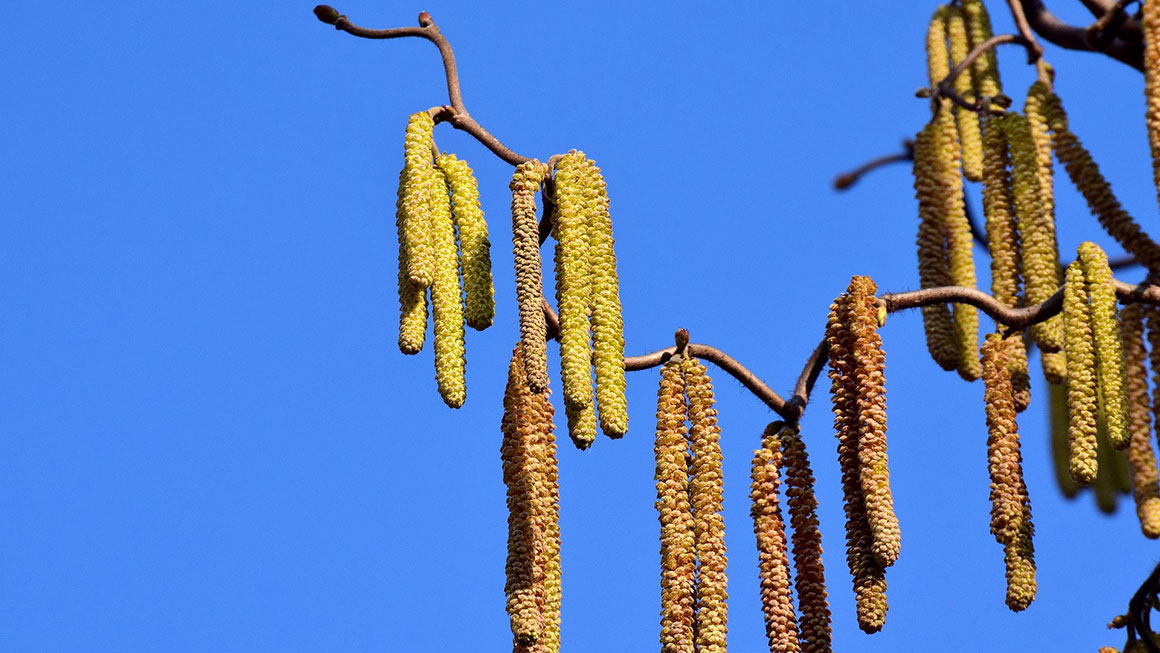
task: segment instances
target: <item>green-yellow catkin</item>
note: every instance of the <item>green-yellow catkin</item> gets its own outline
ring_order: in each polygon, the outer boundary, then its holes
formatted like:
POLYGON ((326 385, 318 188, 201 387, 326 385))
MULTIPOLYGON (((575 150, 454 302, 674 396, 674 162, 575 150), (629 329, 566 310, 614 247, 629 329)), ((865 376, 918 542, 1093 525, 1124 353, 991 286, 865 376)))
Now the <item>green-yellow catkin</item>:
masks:
POLYGON ((1121 311, 1121 332, 1124 348, 1124 356, 1131 427, 1131 442, 1127 455, 1131 471, 1132 491, 1138 517, 1143 534, 1150 539, 1160 538, 1160 474, 1152 442, 1152 408, 1148 390, 1147 351, 1144 340, 1145 309, 1143 304, 1130 304, 1121 311))
POLYGON ((605 435, 615 438, 622 437, 627 432, 628 422, 624 360, 624 330, 609 203, 605 182, 600 169, 590 160, 586 160, 584 169, 586 181, 586 202, 588 210, 588 243, 591 298, 590 297, 593 356, 596 387, 595 393, 600 425, 605 435))
POLYGON ((401 352, 410 355, 418 354, 424 345, 428 315, 427 289, 412 283, 407 268, 408 247, 406 245, 404 201, 405 178, 407 172, 405 168, 401 171, 397 205, 396 221, 400 248, 398 270, 398 287, 400 307, 400 320, 398 344, 401 352))
POLYGON ((1024 412, 1030 404, 1030 379, 1026 346, 1021 333, 1005 339, 1004 342, 1008 350, 1008 365, 1014 394, 1013 398, 1016 412, 1024 412))
POLYGON ((1070 464, 1071 475, 1077 484, 1085 486, 1095 480, 1098 469, 1096 445, 1097 441, 1097 383, 1096 360, 1088 300, 1083 271, 1079 260, 1068 265, 1063 306, 1064 323, 1066 335, 1067 375, 1070 464))
POLYGON ((753 519, 758 552, 761 601, 767 638, 770 651, 800 652, 798 629, 791 588, 785 524, 782 517, 778 495, 780 472, 783 457, 778 436, 783 424, 774 421, 764 431, 762 448, 755 451, 751 468, 751 515, 753 519))
MULTIPOLYGON (((976 94, 980 96, 991 97, 997 96, 1002 92, 995 52, 992 48, 975 60, 971 68, 976 94)), ((993 35, 988 12, 981 0, 963 0, 960 3, 966 23, 971 48, 975 48, 987 41, 993 35)))
POLYGON ((1000 544, 1011 545, 1017 541, 1023 515, 1022 498, 1020 494, 1023 478, 1019 438, 1014 403, 1014 391, 1011 383, 1008 358, 1008 350, 1000 334, 989 334, 981 348, 986 418, 989 433, 988 442, 988 469, 991 481, 991 532, 1000 544))
POLYGON ((1034 560, 1033 527, 1030 505, 1025 486, 1022 488, 1024 513, 1018 537, 1014 543, 1004 547, 1004 557, 1006 570, 1007 586, 1005 603, 1013 611, 1018 612, 1027 608, 1034 599, 1037 592, 1036 569, 1034 560))
POLYGON ((1048 384, 1049 422, 1051 438, 1051 450, 1056 481, 1062 493, 1068 498, 1074 498, 1080 489, 1070 475, 1069 426, 1066 388, 1058 384, 1048 384))
MULTIPOLYGON (((955 105, 954 112, 962 154, 962 168, 964 176, 971 181, 980 181, 982 177, 982 148, 979 118, 977 113, 955 105)), ((956 66, 966 58, 971 48, 970 39, 962 10, 955 6, 949 6, 946 16, 946 26, 951 63, 956 66)), ((969 102, 975 102, 975 85, 973 81, 973 68, 967 68, 954 81, 955 92, 969 102)))
POLYGON ((690 494, 696 539, 697 565, 696 608, 696 650, 700 652, 725 653, 727 630, 727 565, 723 511, 723 488, 722 457, 712 383, 703 364, 691 357, 685 357, 680 364, 685 379, 688 407, 690 446, 692 456, 690 494))
POLYGON ((1050 98, 1053 94, 1046 82, 1037 79, 1029 89, 1025 100, 1024 113, 1035 145, 1038 177, 1044 212, 1054 220, 1054 175, 1052 155, 1052 138, 1050 132, 1050 120, 1052 111, 1050 98))
POLYGON ((586 407, 577 408, 565 403, 565 411, 567 419, 569 435, 574 445, 581 450, 586 450, 594 443, 597 431, 597 420, 595 406, 590 402, 586 407))
POLYGON ((884 567, 894 564, 900 552, 900 531, 893 505, 888 465, 886 431, 885 360, 877 319, 876 285, 868 276, 854 276, 849 285, 848 324, 853 339, 854 375, 857 387, 858 429, 858 452, 863 496, 872 538, 872 553, 879 564, 884 567))
POLYGON ((688 435, 686 425, 687 412, 684 379, 677 361, 671 360, 662 368, 656 415, 657 423, 655 446, 656 470, 655 475, 657 495, 656 507, 660 523, 661 565, 661 644, 663 653, 694 653, 694 626, 696 563, 695 533, 689 492, 688 435))
MULTIPOLYGON (((946 240, 942 226, 945 207, 938 178, 934 147, 936 125, 931 121, 916 135, 914 151, 914 182, 919 208, 919 223, 917 239, 918 264, 921 288, 934 288, 952 285, 946 250, 946 240)), ((937 364, 945 370, 953 370, 959 366, 960 354, 955 337, 954 324, 949 306, 945 304, 935 304, 921 308, 928 351, 937 364)))
POLYGON ((423 288, 429 287, 434 279, 434 254, 430 240, 431 229, 430 216, 431 199, 427 196, 434 188, 428 183, 433 170, 432 151, 434 122, 427 112, 418 112, 409 117, 405 138, 403 179, 401 183, 402 207, 402 219, 404 240, 400 248, 406 252, 407 273, 412 283, 423 288))
POLYGON ((863 498, 858 446, 858 392, 854 368, 854 338, 849 327, 849 306, 852 300, 849 294, 842 294, 831 304, 826 331, 826 338, 829 349, 829 372, 835 428, 838 441, 838 455, 842 478, 846 524, 847 561, 853 580, 859 628, 868 633, 878 632, 884 626, 887 609, 885 571, 872 554, 872 537, 863 498))
POLYGON ((831 615, 827 598, 820 531, 817 514, 817 501, 814 491, 815 481, 803 440, 796 426, 786 424, 778 431, 783 455, 783 465, 788 510, 793 531, 792 548, 794 563, 794 580, 799 610, 799 642, 803 653, 830 653, 832 646, 831 615))
POLYGON ((1095 344, 1097 375, 1108 432, 1108 441, 1117 452, 1128 448, 1131 438, 1124 361, 1124 354, 1116 305, 1116 298, 1112 272, 1106 255, 1098 245, 1089 241, 1081 244, 1078 249, 1078 259, 1082 265, 1090 304, 1092 327, 1095 344))
MULTIPOLYGON (((925 44, 927 57, 928 71, 928 77, 931 87, 935 86, 950 73, 950 62, 947 39, 947 29, 946 25, 949 7, 944 5, 937 8, 928 25, 925 44)), ((944 105, 949 103, 949 99, 943 98, 939 101, 944 105)))
POLYGON ((574 409, 586 408, 592 401, 591 333, 589 319, 590 278, 585 197, 585 161, 583 153, 573 151, 560 158, 556 165, 555 182, 555 214, 554 232, 556 239, 556 293, 560 325, 560 351, 564 401, 574 409))
POLYGON ((1141 26, 1144 36, 1144 52, 1143 59, 1145 74, 1146 120, 1153 162, 1154 180, 1160 198, 1160 4, 1155 0, 1145 0, 1143 4, 1141 26))
POLYGON ((446 404, 453 408, 460 408, 466 399, 465 368, 465 336, 462 292, 460 282, 455 231, 445 176, 433 166, 429 172, 427 181, 431 230, 432 268, 431 300, 434 326, 434 354, 436 377, 440 394, 446 404))
POLYGON ((458 241, 464 294, 466 324, 475 330, 484 330, 493 323, 495 305, 487 225, 481 208, 477 183, 472 170, 466 161, 457 158, 455 154, 443 154, 435 162, 447 179, 458 241))
POLYGON ((547 166, 534 159, 517 166, 509 186, 512 193, 512 215, 513 245, 517 300, 518 304, 522 352, 528 376, 528 382, 533 391, 541 391, 549 386, 546 354, 547 330, 542 300, 543 286, 535 196, 547 174, 547 166))

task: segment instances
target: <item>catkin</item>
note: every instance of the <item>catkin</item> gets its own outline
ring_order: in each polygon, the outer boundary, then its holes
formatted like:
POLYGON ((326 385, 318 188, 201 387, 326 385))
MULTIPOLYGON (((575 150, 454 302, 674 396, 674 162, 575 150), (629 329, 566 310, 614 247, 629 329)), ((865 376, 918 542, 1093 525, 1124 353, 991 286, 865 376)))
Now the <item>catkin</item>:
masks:
POLYGON ((727 564, 723 514, 723 488, 722 459, 712 383, 703 364, 693 358, 685 357, 680 364, 685 379, 688 408, 692 460, 690 494, 695 527, 697 562, 696 615, 696 645, 699 652, 725 653, 726 647, 727 623, 727 564))
POLYGON ((1063 311, 1066 336, 1068 416, 1068 434, 1070 454, 1070 473, 1074 481, 1081 486, 1089 485, 1096 477, 1098 466, 1096 454, 1097 432, 1097 379, 1095 355, 1087 293, 1084 280, 1083 270, 1078 260, 1068 266, 1065 287, 1063 311))
MULTIPOLYGON (((934 87, 950 73, 950 61, 947 40, 947 28, 946 24, 949 7, 945 5, 938 7, 929 22, 925 42, 930 86, 934 87)), ((949 103, 949 99, 943 98, 939 102, 945 105, 949 103)))
POLYGON ((586 160, 584 169, 586 181, 586 201, 588 212, 587 238, 589 262, 592 341, 596 387, 595 392, 600 424, 603 434, 617 439, 626 434, 628 426, 624 361, 624 330, 609 203, 605 182, 600 170, 591 160, 586 160))
POLYGON ((467 162, 457 158, 455 154, 443 154, 435 162, 446 177, 451 197, 453 217, 459 244, 459 256, 463 284, 465 308, 464 312, 466 324, 475 330, 484 330, 492 324, 495 305, 487 225, 481 208, 476 178, 467 162))
POLYGON ((1036 569, 1034 559, 1033 535, 1034 531, 1029 500, 1026 495, 1026 487, 1022 486, 1023 508, 1022 524, 1016 542, 1004 547, 1004 556, 1007 582, 1006 603, 1011 610, 1017 612, 1026 609, 1034 599, 1037 592, 1036 569))
POLYGON ((694 653, 694 605, 696 570, 695 532, 689 493, 688 435, 686 425, 687 414, 684 379, 678 361, 670 361, 662 368, 657 407, 657 428, 655 441, 657 508, 660 523, 661 561, 661 644, 663 653, 694 653))
POLYGON ((1144 50, 1143 59, 1145 74, 1146 120, 1153 162, 1154 180, 1160 198, 1160 4, 1154 0, 1144 0, 1142 10, 1141 26, 1144 36, 1144 50))
POLYGON ((1112 273, 1106 255, 1099 246, 1091 242, 1083 242, 1078 249, 1078 258, 1083 268, 1086 288, 1090 299, 1091 322, 1095 346, 1097 375, 1107 428, 1108 443, 1118 451, 1126 449, 1131 439, 1124 361, 1124 354, 1116 305, 1116 299, 1112 273))
POLYGON ((434 121, 425 111, 410 115, 406 129, 402 189, 402 218, 404 239, 400 246, 405 253, 408 276, 412 283, 423 288, 429 287, 434 279, 434 255, 430 240, 431 227, 430 212, 431 200, 427 196, 433 189, 428 183, 433 168, 432 151, 434 121))
MULTIPOLYGON (((986 52, 974 62, 971 69, 977 95, 985 97, 994 97, 1002 93, 995 51, 993 49, 986 52)), ((993 36, 988 12, 981 0, 963 0, 960 4, 966 23, 971 48, 977 47, 993 36)))
POLYGON ((406 168, 400 174, 400 183, 397 204, 396 220, 400 249, 398 271, 398 287, 400 307, 400 320, 398 344, 401 352, 410 355, 418 354, 424 345, 428 314, 427 289, 412 283, 407 268, 408 247, 406 245, 406 221, 404 207, 404 196, 406 168))
MULTIPOLYGON (((962 153, 962 168, 964 176, 971 181, 980 181, 982 177, 982 148, 979 118, 977 113, 956 105, 954 111, 962 153)), ((970 39, 964 17, 964 13, 959 7, 949 6, 946 16, 946 26, 951 64, 956 66, 966 58, 971 48, 970 39)), ((969 102, 974 102, 975 96, 973 77, 973 68, 967 68, 954 80, 955 92, 969 102)))
POLYGON ((449 199, 446 179, 441 171, 432 166, 427 177, 431 235, 433 280, 431 286, 431 299, 434 327, 434 354, 437 384, 441 396, 446 404, 453 408, 460 408, 466 399, 465 374, 465 344, 463 300, 459 274, 455 229, 449 199))
POLYGON ((815 482, 804 443, 796 426, 784 425, 779 432, 780 444, 782 449, 788 511, 793 530, 792 545, 795 572, 794 579, 799 609, 799 642, 803 653, 829 653, 831 649, 831 615, 827 599, 820 532, 817 515, 817 500, 813 490, 815 482))
POLYGON ((565 411, 567 419, 569 436, 575 446, 582 450, 588 449, 595 441, 597 430, 597 420, 595 407, 591 402, 583 408, 576 408, 565 402, 565 411))
POLYGON ((1127 455, 1131 471, 1132 491, 1138 517, 1144 536, 1153 539, 1160 537, 1160 477, 1151 438, 1152 422, 1152 408, 1148 392, 1147 353, 1144 341, 1144 329, 1145 309, 1143 304, 1131 304, 1122 310, 1120 314, 1131 428, 1131 442, 1127 455))
POLYGON ((584 180, 584 155, 574 151, 561 157, 556 165, 555 184, 555 218, 554 231, 557 241, 555 252, 556 262, 556 293, 559 312, 561 369, 564 401, 574 409, 586 408, 593 400, 589 312, 590 278, 584 180))
POLYGON ((797 653, 801 650, 791 588, 785 527, 778 499, 779 473, 783 458, 778 434, 784 424, 775 421, 764 431, 762 448, 755 451, 751 471, 751 515, 753 519, 758 551, 761 597, 766 633, 770 650, 797 653))
POLYGON ((1000 544, 1011 545, 1017 541, 1023 514, 1022 499, 1020 495, 1023 479, 1019 439, 1014 402, 1014 391, 1011 383, 1007 348, 1000 334, 989 334, 982 347, 982 361, 986 418, 989 433, 988 442, 988 468, 991 481, 991 532, 1000 544))
MULTIPOLYGON (((946 241, 942 226, 945 207, 937 173, 938 167, 935 158, 935 122, 930 122, 916 135, 914 151, 914 173, 916 196, 919 206, 919 222, 917 243, 920 284, 922 288, 932 288, 952 285, 946 250, 946 241)), ((945 303, 922 307, 922 312, 928 350, 935 362, 945 370, 953 370, 959 366, 960 354, 955 338, 954 325, 950 309, 945 303)))
POLYGON ((542 300, 542 270, 539 243, 535 196, 547 173, 547 166, 534 159, 517 166, 511 182, 513 238, 517 302, 518 300, 522 352, 528 377, 528 382, 533 391, 543 391, 548 385, 546 350, 547 331, 542 300))
POLYGON ((1050 120, 1052 112, 1050 97, 1054 94, 1044 81, 1036 80, 1029 89, 1025 100, 1024 111, 1035 147, 1037 165, 1037 177, 1040 187, 1043 210, 1054 222, 1054 174, 1052 156, 1052 138, 1050 132, 1050 120))

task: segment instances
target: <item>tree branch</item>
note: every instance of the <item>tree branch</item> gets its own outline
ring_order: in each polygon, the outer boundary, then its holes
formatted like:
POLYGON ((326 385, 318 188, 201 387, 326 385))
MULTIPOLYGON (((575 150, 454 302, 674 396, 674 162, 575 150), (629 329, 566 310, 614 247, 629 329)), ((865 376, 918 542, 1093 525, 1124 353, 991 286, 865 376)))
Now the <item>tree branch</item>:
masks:
MULTIPOLYGON (((1066 49, 1095 52, 1086 36, 1086 28, 1072 26, 1062 21, 1047 9, 1041 0, 1020 0, 1021 9, 1034 32, 1053 44, 1066 49)), ((1138 70, 1143 71, 1143 49, 1141 44, 1129 42, 1117 38, 1110 42, 1103 53, 1138 70)), ((1017 0, 1008 0, 1013 8, 1017 0)))

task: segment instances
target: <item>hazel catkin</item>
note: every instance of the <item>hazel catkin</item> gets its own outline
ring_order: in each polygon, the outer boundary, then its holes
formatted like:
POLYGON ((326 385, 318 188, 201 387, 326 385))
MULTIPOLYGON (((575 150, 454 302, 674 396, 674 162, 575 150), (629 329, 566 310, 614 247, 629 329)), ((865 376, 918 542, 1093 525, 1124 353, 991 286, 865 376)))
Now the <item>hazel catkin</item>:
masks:
POLYGON ((547 331, 542 300, 542 272, 535 195, 547 173, 547 166, 534 159, 517 166, 511 182, 513 243, 517 299, 518 303, 522 353, 528 377, 528 382, 533 391, 541 391, 548 387, 548 378, 546 352, 547 331))
POLYGON ((1160 5, 1154 0, 1147 0, 1142 3, 1141 29, 1144 35, 1144 47, 1143 60, 1145 76, 1146 121, 1152 157, 1155 184, 1160 198, 1160 5))
POLYGON ((430 236, 432 267, 431 299, 434 327, 434 354, 437 384, 441 397, 449 407, 460 408, 466 399, 465 368, 465 341, 462 292, 460 282, 455 231, 445 177, 441 171, 432 166, 427 179, 431 232, 430 236))
POLYGON ((1014 402, 1014 391, 1011 383, 1007 348, 1000 334, 989 334, 982 347, 982 361, 986 418, 989 433, 988 442, 988 468, 991 481, 991 532, 1000 544, 1011 545, 1018 539, 1023 513, 1021 489, 1023 481, 1020 446, 1014 402))
POLYGON ((561 157, 556 165, 555 182, 555 214, 554 232, 557 242, 555 250, 556 266, 556 292, 560 326, 561 375, 565 402, 575 410, 587 407, 592 402, 592 375, 589 313, 590 277, 584 184, 584 155, 574 151, 561 157))
POLYGON ((1106 255, 1098 245, 1089 241, 1081 244, 1078 249, 1078 258, 1083 268, 1085 283, 1089 298, 1089 308, 1095 348, 1097 376, 1107 429, 1108 443, 1118 451, 1127 449, 1131 439, 1123 351, 1112 272, 1106 255))
POLYGON ((404 211, 404 184, 406 169, 400 173, 400 184, 397 205, 396 222, 400 247, 398 266, 398 289, 400 308, 400 320, 398 344, 401 352, 408 355, 418 354, 424 345, 428 315, 428 306, 426 289, 412 282, 407 269, 406 222, 404 211))
POLYGON ((469 165, 454 154, 443 154, 435 162, 446 177, 451 199, 454 222, 458 239, 465 307, 464 314, 466 324, 475 330, 483 330, 490 326, 494 318, 494 291, 491 268, 490 249, 487 226, 480 203, 477 181, 469 165))
MULTIPOLYGON (((982 148, 979 118, 977 113, 956 105, 954 111, 961 146, 963 175, 969 180, 979 182, 982 177, 982 148)), ((966 58, 971 49, 970 40, 963 10, 953 5, 948 8, 946 16, 946 26, 951 64, 955 67, 966 58)), ((954 81, 955 92, 969 102, 975 102, 975 84, 973 80, 973 68, 967 68, 954 81)))
MULTIPOLYGON (((975 91, 978 96, 995 97, 1002 92, 995 52, 992 48, 976 59, 971 68, 975 91)), ((992 30, 988 12, 981 0, 962 0, 960 3, 965 20, 971 49, 979 46, 992 37, 992 30)))
POLYGON ((402 231, 405 239, 400 244, 405 256, 408 277, 414 285, 424 288, 430 286, 434 278, 434 264, 432 247, 429 239, 431 231, 430 212, 431 200, 427 194, 434 189, 428 183, 433 168, 432 151, 434 122, 428 112, 418 112, 409 117, 405 136, 403 181, 401 185, 402 205, 402 231))
POLYGON ((751 515, 753 519, 758 552, 761 599, 767 638, 770 650, 797 653, 801 650, 790 582, 789 565, 785 526, 782 516, 778 495, 783 457, 778 436, 783 424, 775 421, 764 431, 762 448, 755 450, 751 468, 751 515))
POLYGON ((1143 304, 1130 304, 1120 312, 1131 431, 1131 441, 1127 454, 1131 472, 1132 492, 1141 529, 1144 535, 1152 540, 1160 537, 1160 475, 1152 443, 1152 408, 1148 392, 1147 353, 1144 341, 1145 308, 1143 304))
POLYGON ((678 362, 671 360, 662 367, 657 407, 657 428, 655 441, 657 508, 660 523, 661 561, 661 644, 663 653, 693 653, 696 567, 695 531, 689 492, 688 435, 686 424, 687 414, 684 379, 678 362))
POLYGON ((587 216, 587 240, 589 259, 590 306, 596 403, 602 432, 609 437, 618 438, 626 434, 628 426, 624 361, 624 329, 608 196, 604 179, 599 168, 590 160, 586 160, 584 169, 587 216))
MULTIPOLYGON (((919 223, 917 241, 919 277, 921 288, 932 288, 952 285, 946 250, 946 240, 942 226, 945 207, 937 174, 938 166, 935 157, 935 124, 931 121, 918 133, 915 140, 913 169, 919 209, 919 223)), ((928 350, 937 364, 946 371, 958 368, 961 353, 957 345, 951 311, 946 303, 921 307, 928 350)))
POLYGON ((1063 310, 1066 337, 1068 430, 1071 478, 1081 486, 1089 485, 1096 477, 1098 466, 1096 455, 1097 431, 1097 379, 1095 355, 1087 293, 1081 263, 1075 260, 1067 269, 1063 310))

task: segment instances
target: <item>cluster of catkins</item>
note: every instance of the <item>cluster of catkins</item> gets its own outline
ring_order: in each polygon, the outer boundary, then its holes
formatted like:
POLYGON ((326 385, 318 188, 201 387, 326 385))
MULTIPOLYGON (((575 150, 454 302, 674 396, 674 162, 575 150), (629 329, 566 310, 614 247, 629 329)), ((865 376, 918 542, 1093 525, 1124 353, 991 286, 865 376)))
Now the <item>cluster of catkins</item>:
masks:
POLYGON ((556 242, 555 267, 563 396, 571 440, 581 449, 588 448, 595 440, 598 421, 603 433, 615 439, 624 435, 628 427, 622 317, 608 197, 601 170, 581 152, 571 151, 556 160, 553 176, 547 165, 533 159, 517 167, 511 183, 514 250, 522 348, 530 388, 539 389, 547 387, 546 341, 548 334, 542 295, 542 274, 535 194, 543 188, 545 206, 556 242), (595 373, 595 401, 593 382, 593 369, 595 373))
POLYGON ((722 653, 726 650, 727 606, 726 547, 724 538, 722 457, 712 383, 702 363, 688 356, 676 356, 663 366, 658 394, 657 427, 655 446, 656 466, 657 507, 661 530, 661 650, 665 653, 722 653))
POLYGON ((438 389, 445 403, 452 408, 461 407, 466 397, 464 323, 480 331, 491 325, 494 315, 494 299, 487 228, 480 205, 477 184, 469 165, 452 154, 438 155, 433 138, 434 121, 426 111, 410 115, 407 125, 403 169, 400 174, 396 219, 400 249, 398 280, 401 314, 399 336, 399 349, 406 354, 416 354, 423 348, 426 333, 429 302, 434 320, 434 356, 438 389))
POLYGON ((885 358, 877 330, 880 325, 880 313, 876 298, 876 285, 868 277, 854 276, 846 292, 838 297, 831 306, 826 329, 826 339, 829 350, 829 374, 846 515, 847 562, 853 579, 859 627, 867 633, 877 632, 883 627, 887 610, 885 569, 895 563, 900 553, 900 532, 890 489, 887 455, 885 398, 885 358))

